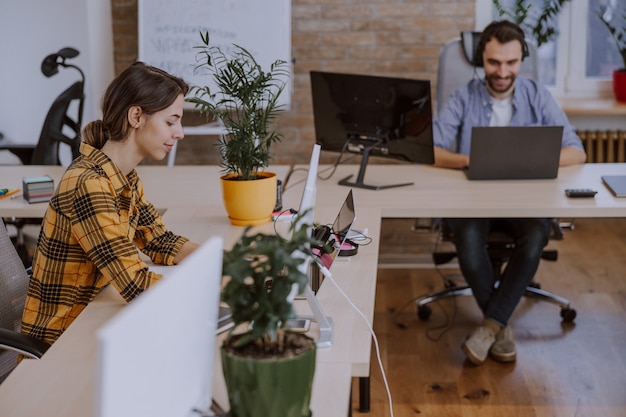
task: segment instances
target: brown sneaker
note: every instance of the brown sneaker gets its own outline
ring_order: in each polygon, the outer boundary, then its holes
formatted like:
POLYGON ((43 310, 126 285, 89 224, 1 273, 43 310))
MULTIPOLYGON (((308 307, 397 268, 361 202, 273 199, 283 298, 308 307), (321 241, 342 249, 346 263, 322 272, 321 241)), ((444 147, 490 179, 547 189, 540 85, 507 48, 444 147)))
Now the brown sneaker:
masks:
POLYGON ((516 360, 516 350, 511 326, 506 326, 497 333, 495 337, 495 341, 491 347, 489 353, 494 360, 501 362, 512 362, 516 360))
POLYGON ((479 365, 483 363, 487 357, 490 349, 495 341, 495 336, 493 331, 487 326, 479 326, 471 333, 461 347, 469 360, 475 365, 479 365))

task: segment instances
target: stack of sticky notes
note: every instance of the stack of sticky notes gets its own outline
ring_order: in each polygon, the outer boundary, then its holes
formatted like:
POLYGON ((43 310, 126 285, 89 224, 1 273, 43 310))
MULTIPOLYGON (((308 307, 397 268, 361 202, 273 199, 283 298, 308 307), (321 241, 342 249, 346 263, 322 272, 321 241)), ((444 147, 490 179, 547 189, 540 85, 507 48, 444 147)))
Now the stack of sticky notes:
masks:
POLYGON ((20 189, 1 188, 0 191, 0 199, 1 199, 15 195, 20 192, 20 189))
POLYGON ((52 178, 47 175, 34 177, 27 177, 23 178, 23 198, 29 203, 46 202, 50 200, 54 191, 54 183, 52 178))

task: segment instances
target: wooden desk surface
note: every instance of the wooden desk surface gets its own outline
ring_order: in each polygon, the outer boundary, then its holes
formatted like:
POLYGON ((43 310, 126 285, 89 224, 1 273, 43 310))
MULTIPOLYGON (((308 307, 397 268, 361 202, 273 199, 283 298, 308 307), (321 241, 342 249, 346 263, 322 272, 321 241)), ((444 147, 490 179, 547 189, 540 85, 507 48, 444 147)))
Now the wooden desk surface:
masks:
MULTIPOLYGON (((626 164, 611 163, 607 164, 588 164, 560 168, 557 179, 547 180, 513 180, 469 181, 462 171, 414 165, 372 165, 367 168, 365 183, 379 185, 413 181, 414 185, 375 191, 354 189, 356 207, 378 207, 383 218, 444 217, 621 217, 626 215, 626 199, 613 197, 601 180, 601 175, 626 175, 626 164), (595 198, 585 199, 574 199, 566 197, 564 190, 569 188, 591 188, 599 191, 595 198)), ((337 187, 337 181, 351 174, 357 175, 358 167, 345 165, 339 167, 331 179, 318 182, 318 201, 338 198, 343 187, 337 187)))
MULTIPOLYGON (((85 310, 40 361, 24 361, 0 388, 0 404, 10 410, 12 416, 36 416, 44 408, 53 415, 93 415, 94 408, 96 343, 95 336, 97 329, 126 305, 117 292, 108 287, 85 310), (41 381, 52 381, 42 385, 41 381)), ((332 285, 326 280, 316 295, 326 315, 332 318, 335 327, 333 346, 319 349, 311 405, 314 415, 345 416, 348 412, 352 377, 369 376, 371 337, 365 323, 332 285)), ((163 217, 169 229, 201 242, 213 234, 224 237, 226 247, 232 245, 245 228, 230 225, 221 206, 220 196, 215 196, 216 183, 208 186, 207 193, 188 195, 179 188, 156 195, 155 205, 168 208, 163 217), (187 195, 187 202, 181 201, 187 195)), ((333 276, 342 289, 371 321, 373 316, 380 221, 380 212, 375 209, 361 209, 355 227, 374 229, 371 234, 375 243, 361 249, 361 253, 351 260, 343 259, 336 262, 332 267, 333 276)), ((333 221, 347 190, 341 199, 326 207, 316 207, 316 216, 320 222, 328 223, 333 221)), ((139 174, 148 178, 146 187, 162 188, 172 177, 162 180, 155 174, 164 170, 151 168, 139 174)), ((223 404, 227 403, 218 357, 215 370, 214 395, 223 404)), ((18 200, 13 202, 18 215, 43 213, 45 205, 28 205, 18 200)), ((270 223, 257 227, 259 231, 287 233, 288 222, 270 223)), ((176 169, 185 178, 214 175, 211 169, 176 169)), ((301 189, 297 187, 284 194, 285 207, 297 206, 301 189)), ((308 315, 308 304, 304 301, 298 301, 298 311, 308 315)), ((60 175, 61 169, 51 171, 44 166, 46 172, 53 176, 60 175)), ((35 172, 42 167, 34 167, 27 175, 40 175, 35 172)))
MULTIPOLYGON (((383 217, 614 217, 626 217, 626 199, 615 199, 601 183, 600 175, 626 174, 626 164, 588 164, 562 168, 556 180, 508 181, 468 181, 462 172, 417 165, 373 165, 368 167, 365 179, 366 183, 383 184, 412 181, 414 185, 377 191, 354 189, 357 218, 355 229, 368 228, 374 243, 362 247, 354 259, 337 261, 331 271, 341 287, 371 321, 373 316, 380 223, 383 217), (599 192, 593 199, 568 199, 564 193, 565 188, 593 188, 599 192)), ((64 378, 72 381, 77 393, 92 392, 94 370, 89 368, 95 356, 95 343, 93 339, 96 329, 122 307, 117 294, 110 297, 104 295, 92 303, 40 361, 24 363, 0 388, 0 404, 11 404, 12 416, 30 416, 30 399, 38 398, 49 407, 60 407, 56 415, 71 415, 57 399, 65 398, 59 391, 53 396, 45 392, 51 385, 66 393, 69 388, 59 381, 64 378), (41 385, 41 377, 52 384, 41 385), (44 390, 36 395, 33 390, 44 390)), ((166 208, 164 219, 170 229, 200 242, 212 235, 222 235, 228 248, 244 229, 230 225, 222 206, 217 167, 197 166, 155 167, 148 166, 138 168, 148 195, 157 208, 166 208)), ((331 348, 319 350, 313 402, 314 415, 345 415, 350 389, 350 378, 354 376, 369 376, 371 339, 365 324, 330 282, 324 281, 317 296, 326 313, 335 322, 335 344, 331 348), (327 398, 337 398, 333 405, 327 398)), ((359 170, 356 165, 343 165, 330 180, 318 180, 316 211, 317 222, 331 223, 349 188, 336 185, 338 180, 359 170)), ((21 187, 21 177, 49 174, 58 182, 64 167, 0 166, 1 187, 21 187)), ((0 216, 42 217, 47 204, 29 205, 21 200, 0 199, 0 216)), ((297 208, 301 189, 294 174, 284 196, 284 208, 297 208)), ((92 403, 82 397, 75 406, 87 411, 92 403)), ((275 167, 280 179, 285 177, 288 167, 275 167)), ((272 232, 272 224, 260 228, 272 232)))
MULTIPOLYGON (((402 182, 415 182, 410 186, 375 191, 354 189, 356 206, 380 209, 383 217, 589 217, 621 217, 626 209, 626 199, 614 198, 602 183, 601 175, 626 175, 626 164, 610 163, 606 164, 587 164, 561 168, 556 180, 524 180, 468 181, 461 171, 406 164, 368 166, 364 182, 378 185, 402 182), (563 194, 566 188, 592 188, 599 192, 593 199, 570 199, 563 194)), ((221 200, 221 191, 218 178, 219 170, 216 166, 141 166, 138 170, 150 200, 157 208, 185 208, 199 211, 191 214, 201 216, 207 213, 219 217, 225 214, 221 200)), ((63 172, 63 167, 35 166, 0 166, 0 176, 3 188, 20 188, 23 176, 51 175, 57 183, 63 172)), ((351 174, 357 175, 358 167, 354 165, 340 165, 333 177, 327 180, 318 180, 317 204, 323 206, 343 201, 348 187, 337 186, 337 181, 351 174)), ((2 199, 0 203, 0 216, 42 217, 46 207, 46 203, 28 204, 20 199, 2 199)), ((283 180, 289 168, 285 166, 278 166, 273 169, 283 180)), ((297 197, 294 201, 284 201, 283 208, 298 207, 297 197)), ((295 175, 288 181, 293 184, 297 181, 295 175)), ((321 167, 320 174, 327 168, 321 167)))

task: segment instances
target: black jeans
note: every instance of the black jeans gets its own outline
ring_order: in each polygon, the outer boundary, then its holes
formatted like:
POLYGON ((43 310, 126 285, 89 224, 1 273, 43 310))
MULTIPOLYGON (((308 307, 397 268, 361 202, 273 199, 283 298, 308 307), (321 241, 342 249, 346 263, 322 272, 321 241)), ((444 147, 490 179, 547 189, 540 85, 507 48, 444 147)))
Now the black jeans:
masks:
POLYGON ((515 308, 524 294, 525 289, 531 282, 537 270, 543 250, 549 239, 550 228, 549 219, 493 219, 466 218, 462 219, 446 219, 453 234, 461 271, 472 290, 474 296, 485 317, 496 322, 505 327, 515 308), (487 236, 492 229, 507 233, 514 239, 515 249, 505 268, 500 284, 495 289, 493 279, 494 273, 487 249, 487 236))

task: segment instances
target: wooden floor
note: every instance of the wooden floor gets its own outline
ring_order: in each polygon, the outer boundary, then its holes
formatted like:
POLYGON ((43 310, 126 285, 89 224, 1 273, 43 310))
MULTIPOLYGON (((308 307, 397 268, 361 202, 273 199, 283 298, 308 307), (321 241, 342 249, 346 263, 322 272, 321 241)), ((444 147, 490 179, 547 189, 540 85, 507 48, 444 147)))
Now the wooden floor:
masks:
MULTIPOLYGON (((442 288, 443 282, 440 273, 459 274, 454 270, 412 269, 379 269, 374 326, 379 341, 382 359, 393 401, 394 416, 481 417, 611 417, 626 416, 626 219, 575 219, 575 230, 566 230, 564 241, 551 241, 550 246, 559 249, 559 259, 555 262, 542 261, 536 278, 543 288, 568 298, 578 314, 574 322, 568 325, 561 322, 558 306, 523 298, 512 319, 518 357, 514 364, 501 364, 488 359, 482 366, 474 366, 466 361, 459 345, 482 317, 472 297, 462 297, 433 304, 433 314, 429 321, 420 321, 411 302, 396 318, 396 312, 414 296, 442 288), (396 325, 395 321, 403 323, 405 328, 396 325)), ((353 416, 390 416, 390 408, 373 348, 371 379, 371 413, 358 413, 358 382, 353 384, 353 416)), ((382 241, 381 253, 394 248, 382 241)), ((428 238, 423 249, 430 251, 428 238)))

